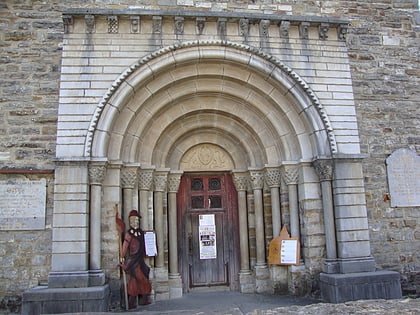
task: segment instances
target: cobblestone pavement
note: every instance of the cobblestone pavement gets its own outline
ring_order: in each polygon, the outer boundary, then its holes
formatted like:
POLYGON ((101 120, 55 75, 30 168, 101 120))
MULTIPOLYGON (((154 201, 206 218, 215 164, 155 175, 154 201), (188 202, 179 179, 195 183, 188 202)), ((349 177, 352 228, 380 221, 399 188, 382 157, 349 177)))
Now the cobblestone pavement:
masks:
MULTIPOLYGON (((353 301, 339 304, 323 303, 316 301, 311 301, 305 300, 301 302, 307 305, 292 305, 281 307, 272 307, 272 305, 260 304, 247 305, 236 302, 234 302, 229 305, 224 305, 215 300, 207 304, 191 308, 180 308, 175 305, 174 308, 165 307, 159 310, 153 309, 148 309, 147 307, 139 308, 133 311, 124 311, 101 313, 78 313, 78 315, 103 315, 115 314, 120 315, 124 313, 130 314, 163 315, 176 315, 180 314, 185 315, 276 315, 280 314, 297 315, 334 315, 339 314, 350 315, 397 315, 415 315, 420 314, 420 298, 415 299, 409 298, 394 300, 365 300, 353 301)), ((287 304, 294 301, 290 300, 285 303, 287 304)))
POLYGON ((257 310, 247 313, 247 315, 273 315, 277 314, 304 315, 315 314, 319 315, 352 314, 364 314, 375 315, 379 314, 390 315, 400 314, 409 315, 420 314, 420 298, 414 299, 405 298, 407 299, 395 300, 367 300, 355 301, 337 304, 323 303, 319 303, 303 306, 299 306, 281 307, 269 310, 257 310))

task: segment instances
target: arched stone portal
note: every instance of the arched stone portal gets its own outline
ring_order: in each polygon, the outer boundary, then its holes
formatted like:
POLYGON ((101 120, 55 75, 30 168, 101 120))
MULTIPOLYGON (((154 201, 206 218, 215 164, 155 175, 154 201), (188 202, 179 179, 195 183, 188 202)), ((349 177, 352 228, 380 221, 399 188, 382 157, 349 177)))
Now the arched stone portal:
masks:
MULTIPOLYGON (((116 82, 103 100, 92 120, 85 153, 93 160, 105 159, 109 165, 119 165, 109 173, 109 183, 103 187, 108 196, 116 195, 121 177, 123 211, 125 219, 130 209, 139 207, 143 217, 143 228, 156 230, 160 253, 154 260, 156 288, 169 286, 169 292, 160 292, 162 296, 176 297, 181 295, 177 240, 178 231, 183 228, 176 219, 176 202, 173 195, 177 193, 181 174, 185 171, 224 171, 233 175, 238 201, 240 258, 239 289, 243 292, 273 292, 272 280, 287 288, 287 274, 297 275, 302 273, 302 268, 273 267, 269 269, 267 265, 267 240, 279 235, 281 224, 286 224, 294 237, 311 239, 308 227, 300 220, 312 211, 322 217, 321 189, 312 179, 317 176, 311 162, 321 156, 328 161, 336 150, 335 138, 327 116, 313 93, 296 74, 276 59, 246 46, 216 41, 187 43, 162 49, 128 69, 116 82), (217 166, 184 164, 192 148, 208 148, 207 154, 215 157, 219 147, 229 161, 224 167, 217 166), (264 204, 266 190, 271 204, 264 204), (280 195, 285 201, 282 209, 280 195)), ((327 232, 329 258, 337 259, 335 241, 334 222, 330 220, 327 232)), ((322 257, 312 257, 304 252, 302 256, 306 263, 320 264, 322 257)), ((324 200, 332 213, 332 194, 324 200)), ((323 225, 318 220, 318 229, 323 234, 323 225)))
MULTIPOLYGON (((304 295, 319 285, 324 298, 329 301, 338 301, 342 292, 348 292, 347 281, 354 273, 363 273, 358 283, 351 282, 355 292, 377 277, 370 247, 357 123, 343 32, 346 28, 342 21, 315 19, 310 23, 293 16, 291 21, 278 21, 278 16, 251 17, 263 26, 261 35, 248 37, 248 30, 255 33, 258 23, 250 25, 248 19, 234 15, 222 18, 216 13, 207 12, 208 20, 200 19, 201 26, 206 26, 206 33, 197 33, 198 18, 191 12, 173 24, 178 13, 166 12, 164 18, 137 10, 104 19, 105 11, 95 11, 98 16, 75 10, 65 17, 66 44, 63 53, 55 178, 52 260, 47 289, 77 288, 76 293, 104 294, 98 301, 106 303, 108 286, 117 287, 120 280, 118 268, 118 239, 115 225, 116 205, 127 223, 130 209, 138 209, 142 216, 141 227, 156 231, 158 255, 148 260, 152 270, 155 299, 177 298, 192 287, 188 269, 194 258, 186 262, 185 253, 189 235, 197 232, 197 215, 204 208, 230 233, 222 249, 229 261, 222 260, 210 267, 221 276, 223 272, 231 276, 212 279, 193 278, 193 286, 221 284, 242 292, 281 292, 304 295), (298 266, 267 265, 268 244, 284 224, 301 243, 301 259, 298 266), (122 33, 106 27, 108 22, 119 23, 121 17, 122 33), (203 189, 198 194, 189 183, 201 181, 203 189), (187 26, 184 40, 178 32, 180 21, 187 26), (281 38, 266 35, 277 31, 280 22, 282 26, 281 38), (210 163, 210 157, 223 157, 225 163, 210 163), (334 56, 334 63, 326 69, 327 56, 334 56), (192 195, 206 202, 189 204, 192 195), (331 23, 333 33, 324 25, 320 28, 320 21, 331 23), (139 13, 146 28, 138 29, 139 13), (173 34, 161 32, 176 27, 173 34), (284 57, 293 68, 282 62, 284 57), (194 154, 205 154, 194 160, 194 154)), ((397 286, 396 274, 388 274, 373 283, 361 296, 368 298, 374 286, 397 286)))

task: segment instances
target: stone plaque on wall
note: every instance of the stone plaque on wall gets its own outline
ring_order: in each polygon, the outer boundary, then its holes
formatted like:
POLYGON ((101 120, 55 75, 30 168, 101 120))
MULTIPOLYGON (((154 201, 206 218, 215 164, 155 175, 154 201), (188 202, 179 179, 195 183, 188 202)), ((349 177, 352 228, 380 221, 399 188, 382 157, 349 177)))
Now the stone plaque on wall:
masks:
POLYGON ((391 199, 391 207, 415 207, 420 206, 420 157, 414 152, 412 150, 403 148, 404 149, 399 149, 394 152, 386 159, 388 180, 389 191, 391 199))
POLYGON ((39 230, 45 228, 46 191, 46 179, 35 180, 9 179, 0 181, 0 230, 39 230))

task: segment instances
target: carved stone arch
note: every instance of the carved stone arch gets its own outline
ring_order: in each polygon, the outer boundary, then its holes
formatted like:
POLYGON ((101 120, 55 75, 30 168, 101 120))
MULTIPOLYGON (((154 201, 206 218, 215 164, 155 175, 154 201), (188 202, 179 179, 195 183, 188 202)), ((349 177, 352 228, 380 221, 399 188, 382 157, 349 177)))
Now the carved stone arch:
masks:
MULTIPOLYGON (((129 108, 124 112, 124 107, 135 106, 129 103, 131 99, 136 98, 136 104, 156 103, 156 98, 166 94, 169 99, 160 110, 168 109, 186 95, 171 95, 165 84, 155 88, 151 82, 156 76, 164 76, 167 69, 174 69, 174 65, 178 65, 195 60, 216 60, 227 68, 232 63, 238 69, 243 69, 260 78, 255 84, 252 79, 232 78, 227 87, 219 87, 218 94, 222 92, 231 97, 241 98, 240 92, 235 89, 236 80, 246 80, 250 91, 242 103, 248 103, 256 109, 259 101, 267 102, 265 111, 258 112, 259 117, 253 121, 263 120, 277 128, 271 135, 259 135, 257 130, 254 134, 278 142, 265 145, 266 163, 278 162, 269 159, 285 159, 308 158, 317 155, 329 156, 337 151, 334 134, 327 115, 313 91, 309 87, 294 71, 275 58, 254 48, 223 41, 193 41, 166 47, 143 58, 126 70, 114 83, 100 102, 91 121, 85 144, 85 155, 95 157, 108 156, 108 152, 116 152, 112 158, 123 159, 121 151, 126 150, 125 156, 132 160, 139 148, 143 134, 134 129, 139 123, 132 123, 137 117, 149 122, 159 116, 145 117, 138 112, 141 108, 129 108), (274 124, 269 108, 280 107, 278 115, 284 123, 274 124), (255 91, 265 96, 257 101, 252 98, 255 91), (280 157, 278 152, 294 152, 293 156, 280 157), (264 86, 263 82, 269 82, 268 89, 264 86), (288 124, 287 130, 278 130, 288 124)), ((204 91, 199 89, 204 83, 197 81, 197 88, 191 95, 198 95, 204 91)), ((189 81, 178 79, 178 84, 184 84, 189 81)), ((200 80, 198 64, 195 76, 200 80)), ((155 137, 153 145, 157 144, 159 137, 155 137)))

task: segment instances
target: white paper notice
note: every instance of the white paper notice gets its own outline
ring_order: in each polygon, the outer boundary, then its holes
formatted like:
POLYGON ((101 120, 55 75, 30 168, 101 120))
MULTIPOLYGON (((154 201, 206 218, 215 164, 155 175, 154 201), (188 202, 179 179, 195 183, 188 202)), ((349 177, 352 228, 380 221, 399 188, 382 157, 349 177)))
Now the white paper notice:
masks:
POLYGON ((157 255, 156 237, 154 232, 152 231, 146 231, 144 235, 145 245, 146 252, 146 256, 152 257, 157 255))
POLYGON ((216 242, 216 233, 215 218, 214 214, 209 215, 199 215, 199 239, 200 255, 200 259, 213 259, 217 257, 216 242))
POLYGON ((297 240, 282 240, 281 249, 281 257, 280 262, 283 264, 297 264, 297 251, 298 245, 297 240))

